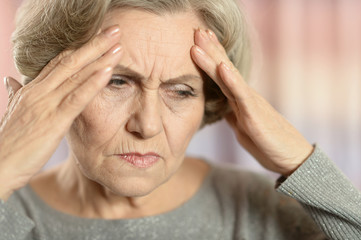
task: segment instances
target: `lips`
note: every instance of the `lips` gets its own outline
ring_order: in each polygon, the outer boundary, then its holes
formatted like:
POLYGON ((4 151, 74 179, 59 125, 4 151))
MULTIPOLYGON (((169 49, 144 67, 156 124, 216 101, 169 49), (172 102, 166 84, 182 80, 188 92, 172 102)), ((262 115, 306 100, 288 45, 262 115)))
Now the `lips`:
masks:
POLYGON ((135 153, 128 153, 117 155, 118 156, 123 160, 127 162, 136 167, 141 168, 148 168, 155 164, 161 157, 158 154, 150 152, 145 154, 135 153))

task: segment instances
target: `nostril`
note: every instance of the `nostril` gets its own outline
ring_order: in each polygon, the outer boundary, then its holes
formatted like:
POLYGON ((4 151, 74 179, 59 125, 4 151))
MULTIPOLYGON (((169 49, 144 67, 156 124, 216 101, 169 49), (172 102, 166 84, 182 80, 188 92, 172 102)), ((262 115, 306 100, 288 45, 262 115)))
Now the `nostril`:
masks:
POLYGON ((147 113, 146 111, 142 110, 131 116, 126 125, 127 131, 132 134, 138 138, 143 138, 141 139, 149 138, 153 137, 159 134, 162 130, 162 123, 160 115, 155 113, 151 114, 147 113))
POLYGON ((143 139, 144 138, 141 134, 140 132, 132 131, 134 132, 130 132, 135 136, 135 138, 139 139, 143 139))

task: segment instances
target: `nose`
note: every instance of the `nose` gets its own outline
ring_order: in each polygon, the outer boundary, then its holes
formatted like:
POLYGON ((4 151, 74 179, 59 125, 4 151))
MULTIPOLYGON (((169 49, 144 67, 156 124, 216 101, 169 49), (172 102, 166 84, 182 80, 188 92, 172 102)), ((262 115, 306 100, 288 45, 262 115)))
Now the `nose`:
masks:
POLYGON ((127 131, 140 137, 144 139, 148 139, 153 137, 159 134, 162 130, 162 121, 160 108, 160 104, 158 94, 146 95, 146 97, 144 93, 144 95, 136 105, 135 110, 129 119, 126 126, 127 131))

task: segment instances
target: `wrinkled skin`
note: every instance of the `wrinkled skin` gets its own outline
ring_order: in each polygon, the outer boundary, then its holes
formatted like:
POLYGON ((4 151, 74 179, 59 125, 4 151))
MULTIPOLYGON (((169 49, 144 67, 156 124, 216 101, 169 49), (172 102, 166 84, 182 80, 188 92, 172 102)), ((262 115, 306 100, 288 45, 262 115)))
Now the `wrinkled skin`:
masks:
POLYGON ((281 174, 287 176, 296 170, 307 158, 312 153, 313 149, 312 145, 280 114, 262 97, 254 90, 247 85, 241 75, 229 60, 224 49, 216 37, 215 34, 208 30, 200 30, 195 33, 195 41, 196 45, 192 49, 192 56, 195 61, 219 86, 228 99, 233 111, 226 118, 233 129, 240 144, 246 148, 264 167, 270 170, 281 174))
POLYGON ((312 146, 266 101, 245 83, 242 77, 232 64, 214 34, 191 12, 160 16, 136 10, 128 10, 120 14, 122 10, 116 10, 108 14, 103 26, 103 31, 90 42, 78 50, 63 52, 47 66, 34 81, 23 87, 13 79, 8 79, 6 83, 9 91, 9 104, 0 126, 0 198, 7 199, 13 191, 27 184, 48 160, 65 134, 70 144, 71 156, 58 172, 66 173, 78 182, 78 189, 96 185, 100 195, 106 191, 106 197, 113 196, 127 197, 133 205, 140 196, 147 196, 157 202, 162 196, 187 178, 194 179, 184 174, 184 154, 190 140, 201 124, 204 107, 203 82, 201 78, 201 69, 210 76, 220 87, 230 102, 233 112, 226 117, 240 142, 265 168, 287 176, 297 169, 313 151, 312 146), (144 152, 155 152, 162 157, 152 168, 140 170, 121 160, 115 155, 131 151, 144 152), (169 80, 181 75, 188 75, 176 81, 169 80))

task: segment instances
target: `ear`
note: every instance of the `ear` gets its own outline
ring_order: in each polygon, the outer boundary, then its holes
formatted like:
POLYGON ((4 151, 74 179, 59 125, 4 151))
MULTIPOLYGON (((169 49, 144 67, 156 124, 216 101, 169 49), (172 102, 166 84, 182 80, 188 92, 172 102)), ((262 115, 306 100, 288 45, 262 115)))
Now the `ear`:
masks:
POLYGON ((8 92, 8 95, 10 99, 22 86, 18 81, 11 77, 5 77, 4 79, 4 83, 8 92))

